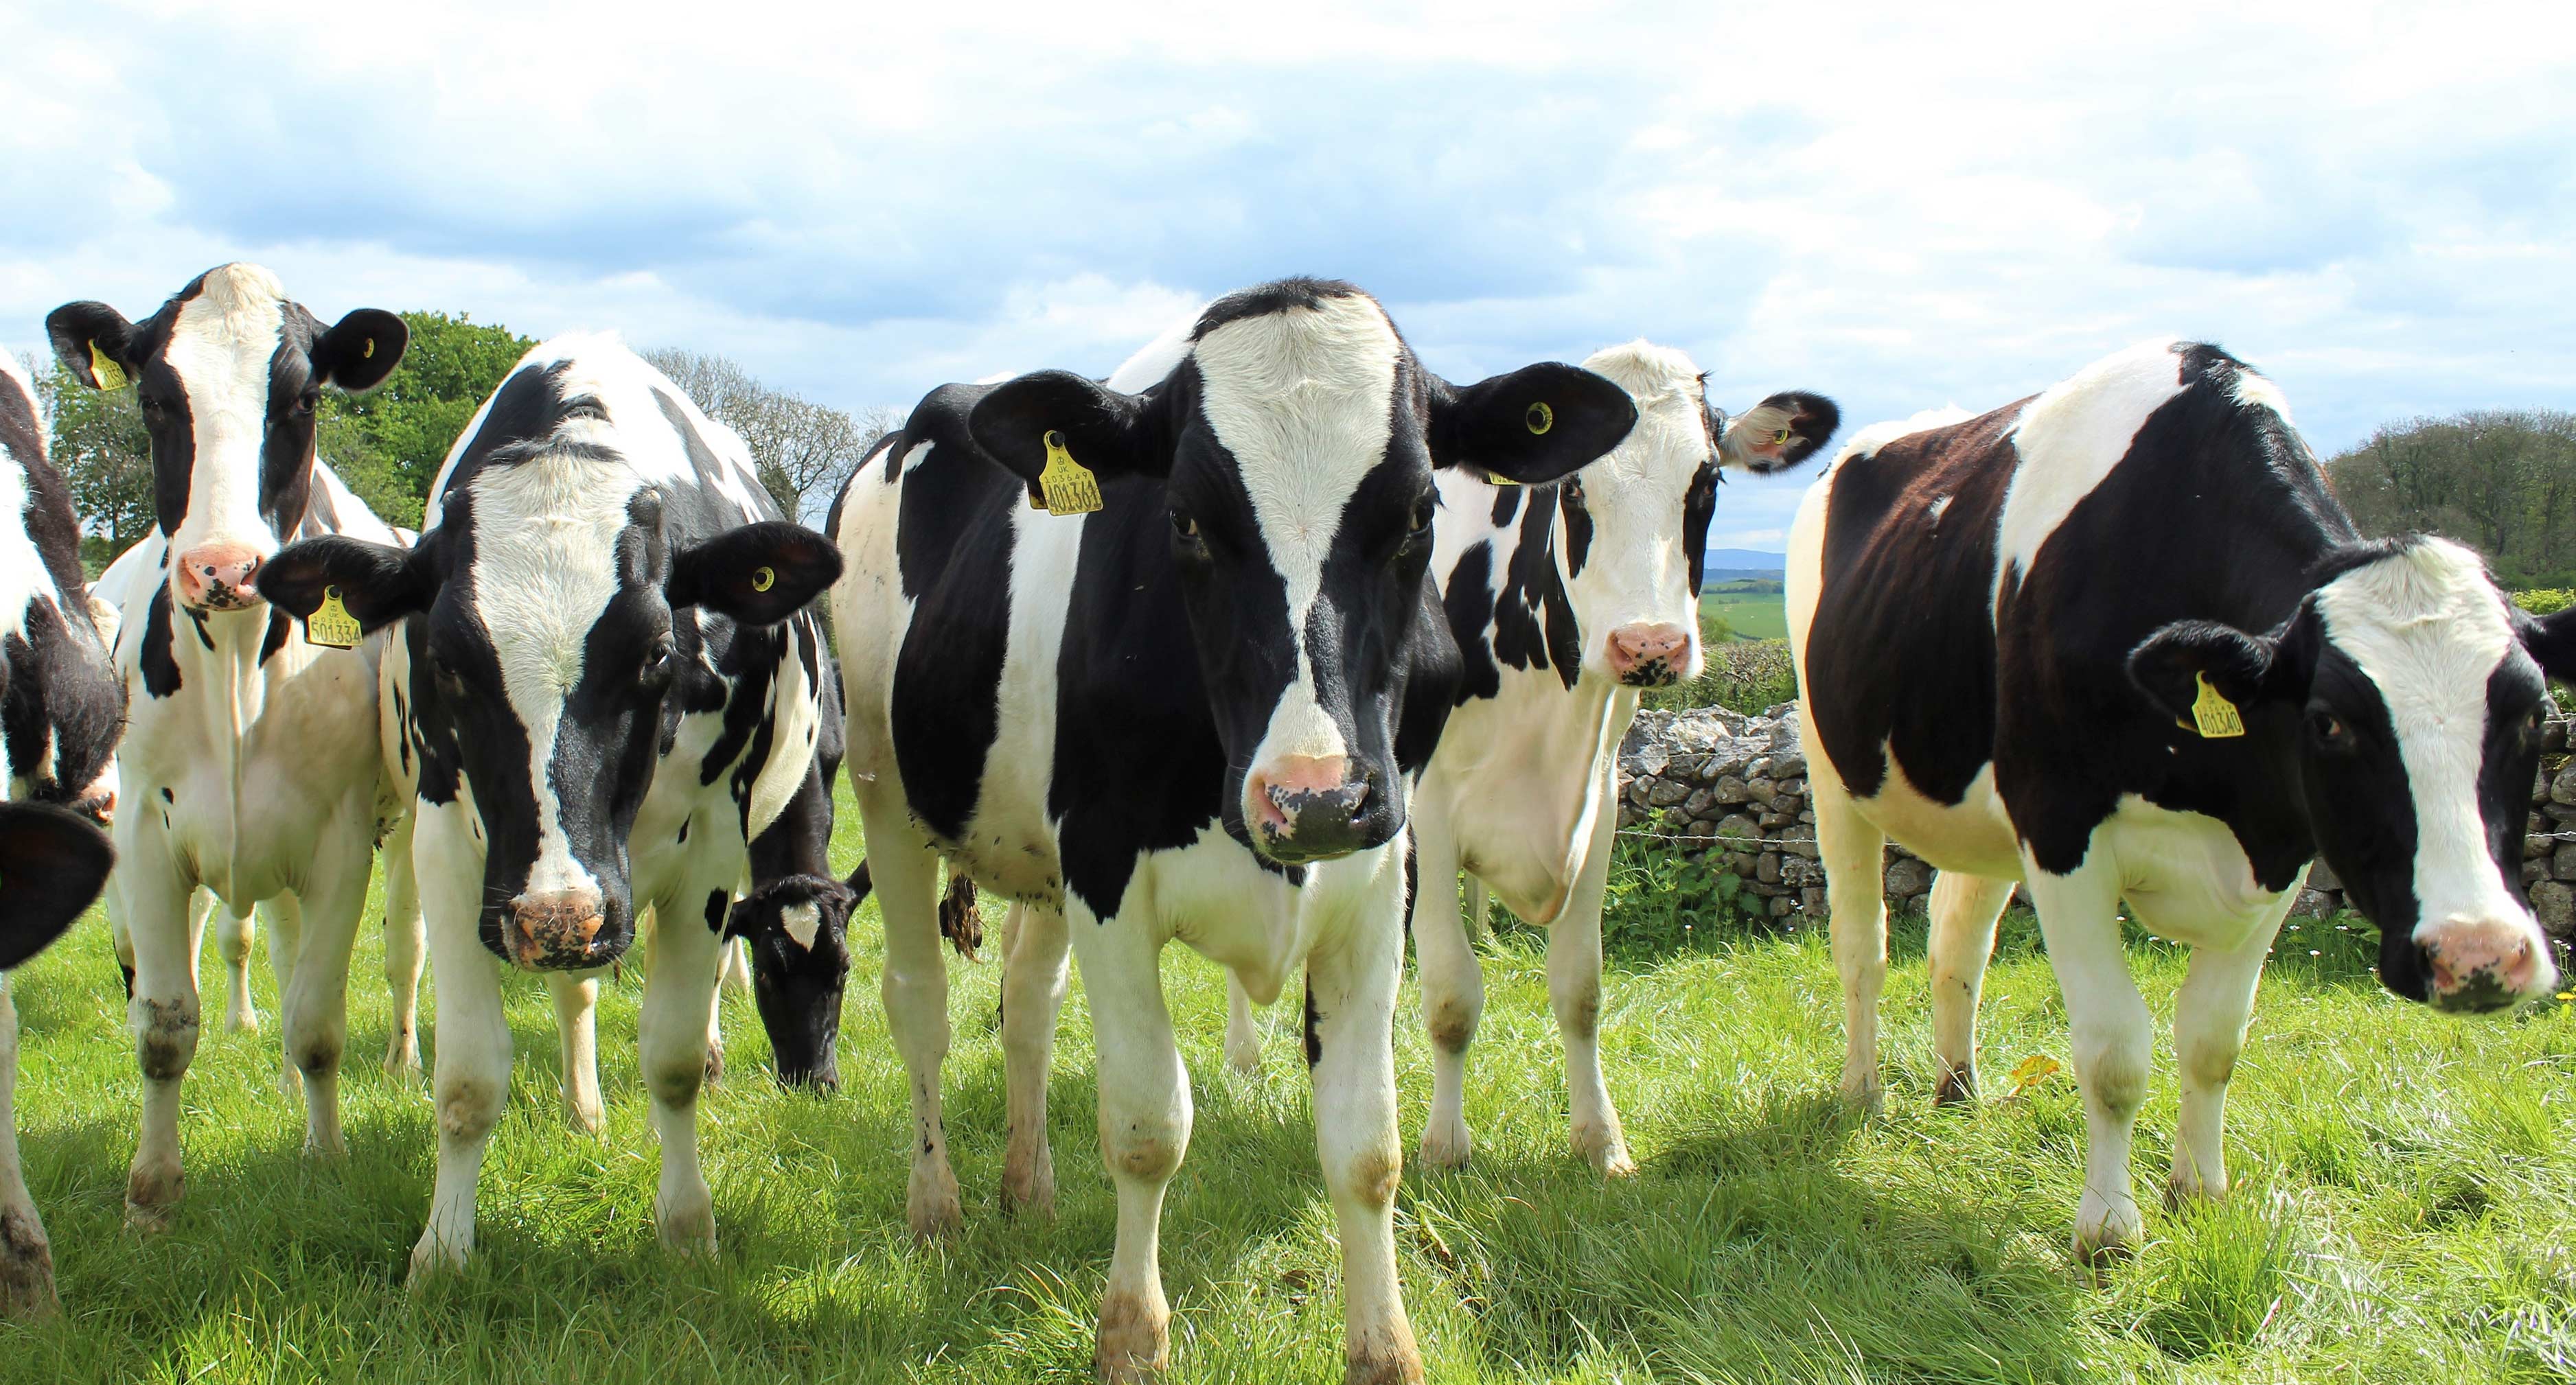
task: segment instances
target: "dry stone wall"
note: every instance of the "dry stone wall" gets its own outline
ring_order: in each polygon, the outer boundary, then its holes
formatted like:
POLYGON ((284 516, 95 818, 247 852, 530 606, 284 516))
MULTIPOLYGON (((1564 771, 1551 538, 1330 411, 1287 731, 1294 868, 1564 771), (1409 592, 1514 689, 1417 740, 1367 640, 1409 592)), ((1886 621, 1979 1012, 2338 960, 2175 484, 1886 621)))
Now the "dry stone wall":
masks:
MULTIPOLYGON (((1658 846, 1705 857, 1737 877, 1772 917, 1824 913, 1824 876, 1818 857, 1797 708, 1793 702, 1748 715, 1713 707, 1678 712, 1640 711, 1619 752, 1622 830, 1664 838, 1658 846)), ((2567 755, 2569 723, 2560 719, 2545 728, 2543 765, 2534 785, 2523 872, 2535 912, 2554 937, 2576 936, 2576 759, 2567 755)), ((1933 870, 1920 859, 1892 844, 1884 855, 1882 881, 1891 908, 1921 910, 1928 895, 1933 870)), ((2293 914, 2319 917, 2344 907, 2341 884, 2320 860, 2293 914)))

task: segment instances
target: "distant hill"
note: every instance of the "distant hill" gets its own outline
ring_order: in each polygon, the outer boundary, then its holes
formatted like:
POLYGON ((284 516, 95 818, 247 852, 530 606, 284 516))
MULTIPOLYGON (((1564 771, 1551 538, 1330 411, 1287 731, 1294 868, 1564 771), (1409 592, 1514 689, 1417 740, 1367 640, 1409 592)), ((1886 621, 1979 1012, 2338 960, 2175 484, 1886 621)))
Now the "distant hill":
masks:
POLYGON ((1705 581, 1716 582, 1742 577, 1778 577, 1785 571, 1785 558, 1783 554, 1731 548, 1716 548, 1707 550, 1704 561, 1705 581))

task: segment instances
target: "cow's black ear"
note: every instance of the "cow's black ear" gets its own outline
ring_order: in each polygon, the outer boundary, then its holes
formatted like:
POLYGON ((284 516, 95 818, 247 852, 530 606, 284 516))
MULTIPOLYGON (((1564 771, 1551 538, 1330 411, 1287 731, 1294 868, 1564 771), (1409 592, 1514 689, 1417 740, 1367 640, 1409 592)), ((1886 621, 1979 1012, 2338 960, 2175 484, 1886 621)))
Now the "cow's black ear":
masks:
POLYGON ((139 373, 141 362, 133 358, 134 327, 121 313, 103 302, 81 301, 60 306, 46 317, 47 334, 59 362, 80 382, 93 389, 122 389, 139 373))
POLYGON ((391 622, 427 609, 436 595, 437 580, 427 554, 438 535, 431 534, 420 548, 408 549, 334 535, 289 544, 259 568, 255 580, 259 594, 297 618, 310 618, 331 590, 338 591, 343 608, 370 633, 391 622))
POLYGON ((2222 696, 2241 709, 2262 698, 2278 680, 2274 676, 2279 644, 2273 637, 2252 635, 2221 622, 2179 621, 2160 628, 2129 655, 2128 670, 2134 684, 2166 719, 2190 725, 2202 676, 2222 696))
POLYGON ((322 334, 312 349, 311 356, 316 376, 352 393, 366 392, 381 384, 403 357, 408 341, 408 327, 397 315, 378 309, 359 309, 351 312, 322 334))
POLYGON ((830 540, 802 526, 784 521, 766 521, 741 526, 675 554, 664 586, 665 598, 674 609, 699 606, 748 624, 769 625, 788 618, 833 584, 842 570, 842 558, 830 540))
POLYGON ((108 836, 89 820, 52 805, 23 803, 0 804, 0 971, 14 969, 40 952, 66 930, 98 896, 113 865, 114 851, 108 836))
POLYGON ((2576 606, 2570 606, 2548 616, 2536 617, 2522 616, 2517 619, 2517 632, 2526 650, 2553 683, 2576 684, 2576 606))
POLYGON ((1048 434, 1057 434, 1071 459, 1098 476, 1168 473, 1169 452, 1153 445, 1147 395, 1129 395, 1068 371, 1050 370, 1020 376, 990 388, 969 409, 966 428, 978 448, 1033 486, 1048 462, 1048 434))
POLYGON ((1612 450, 1627 436, 1638 415, 1627 391, 1595 372, 1548 361, 1460 388, 1430 377, 1429 443, 1434 467, 1462 466, 1492 476, 1529 485, 1558 480, 1612 450))
POLYGON ((1804 391, 1787 391, 1771 395, 1731 421, 1718 436, 1721 465, 1742 467, 1761 474, 1778 471, 1807 460, 1823 448, 1839 426, 1839 407, 1827 397, 1804 391))

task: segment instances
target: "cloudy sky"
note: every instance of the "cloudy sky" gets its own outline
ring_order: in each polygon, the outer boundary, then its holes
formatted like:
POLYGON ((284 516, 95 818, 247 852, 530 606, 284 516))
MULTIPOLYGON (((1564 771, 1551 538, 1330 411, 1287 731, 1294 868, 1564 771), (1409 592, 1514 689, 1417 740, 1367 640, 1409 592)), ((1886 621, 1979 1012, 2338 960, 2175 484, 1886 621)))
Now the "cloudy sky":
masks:
MULTIPOLYGON (((1177 6, 1104 20, 1091 6, 861 5, 796 17, 754 5, 550 11, 538 5, 0 4, 0 346, 38 347, 43 313, 69 298, 104 298, 138 318, 202 268, 237 257, 264 262, 326 319, 357 306, 458 310, 538 336, 581 326, 732 355, 772 382, 840 405, 907 404, 937 382, 1051 365, 1100 373, 1207 295, 1290 272, 1350 277, 1381 296, 1432 369, 1461 380, 1642 335, 1692 351, 1737 408, 1783 385, 1825 390, 1858 422, 1946 403, 1994 406, 2148 334, 2218 339, 2281 380, 2312 443, 2331 452, 2392 418, 2478 406, 2576 403, 2576 7, 2161 5, 1891 8, 1631 6, 1591 15, 1560 4, 1177 6)), ((1776 550, 1802 479, 1730 487, 1715 542, 1776 550)))

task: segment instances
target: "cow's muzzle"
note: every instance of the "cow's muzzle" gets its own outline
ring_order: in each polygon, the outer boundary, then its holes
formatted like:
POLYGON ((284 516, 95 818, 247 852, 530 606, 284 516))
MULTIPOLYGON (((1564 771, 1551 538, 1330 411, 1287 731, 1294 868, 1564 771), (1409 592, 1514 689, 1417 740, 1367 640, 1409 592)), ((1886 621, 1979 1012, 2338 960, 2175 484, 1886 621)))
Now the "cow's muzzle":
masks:
POLYGON ((576 970, 605 965, 614 958, 600 940, 604 919, 602 897, 595 892, 565 892, 522 896, 512 901, 506 941, 511 961, 520 968, 533 971, 576 970))
POLYGON ((1691 634, 1678 625, 1660 622, 1623 625, 1612 630, 1605 639, 1604 658, 1618 682, 1631 687, 1663 687, 1677 682, 1690 655, 1691 634))
POLYGON ((2535 925, 2511 920, 2454 918, 2418 931, 2416 936, 2424 958, 2428 1002, 2436 1009, 2465 1013, 2488 1012, 2509 1007, 2544 993, 2556 980, 2556 968, 2535 925))
POLYGON ((1283 864, 1297 864, 1347 855, 1367 845, 1364 814, 1371 787, 1365 779, 1348 779, 1348 760, 1339 755, 1319 757, 1291 756, 1250 775, 1246 794, 1251 809, 1248 824, 1264 854, 1283 864))

